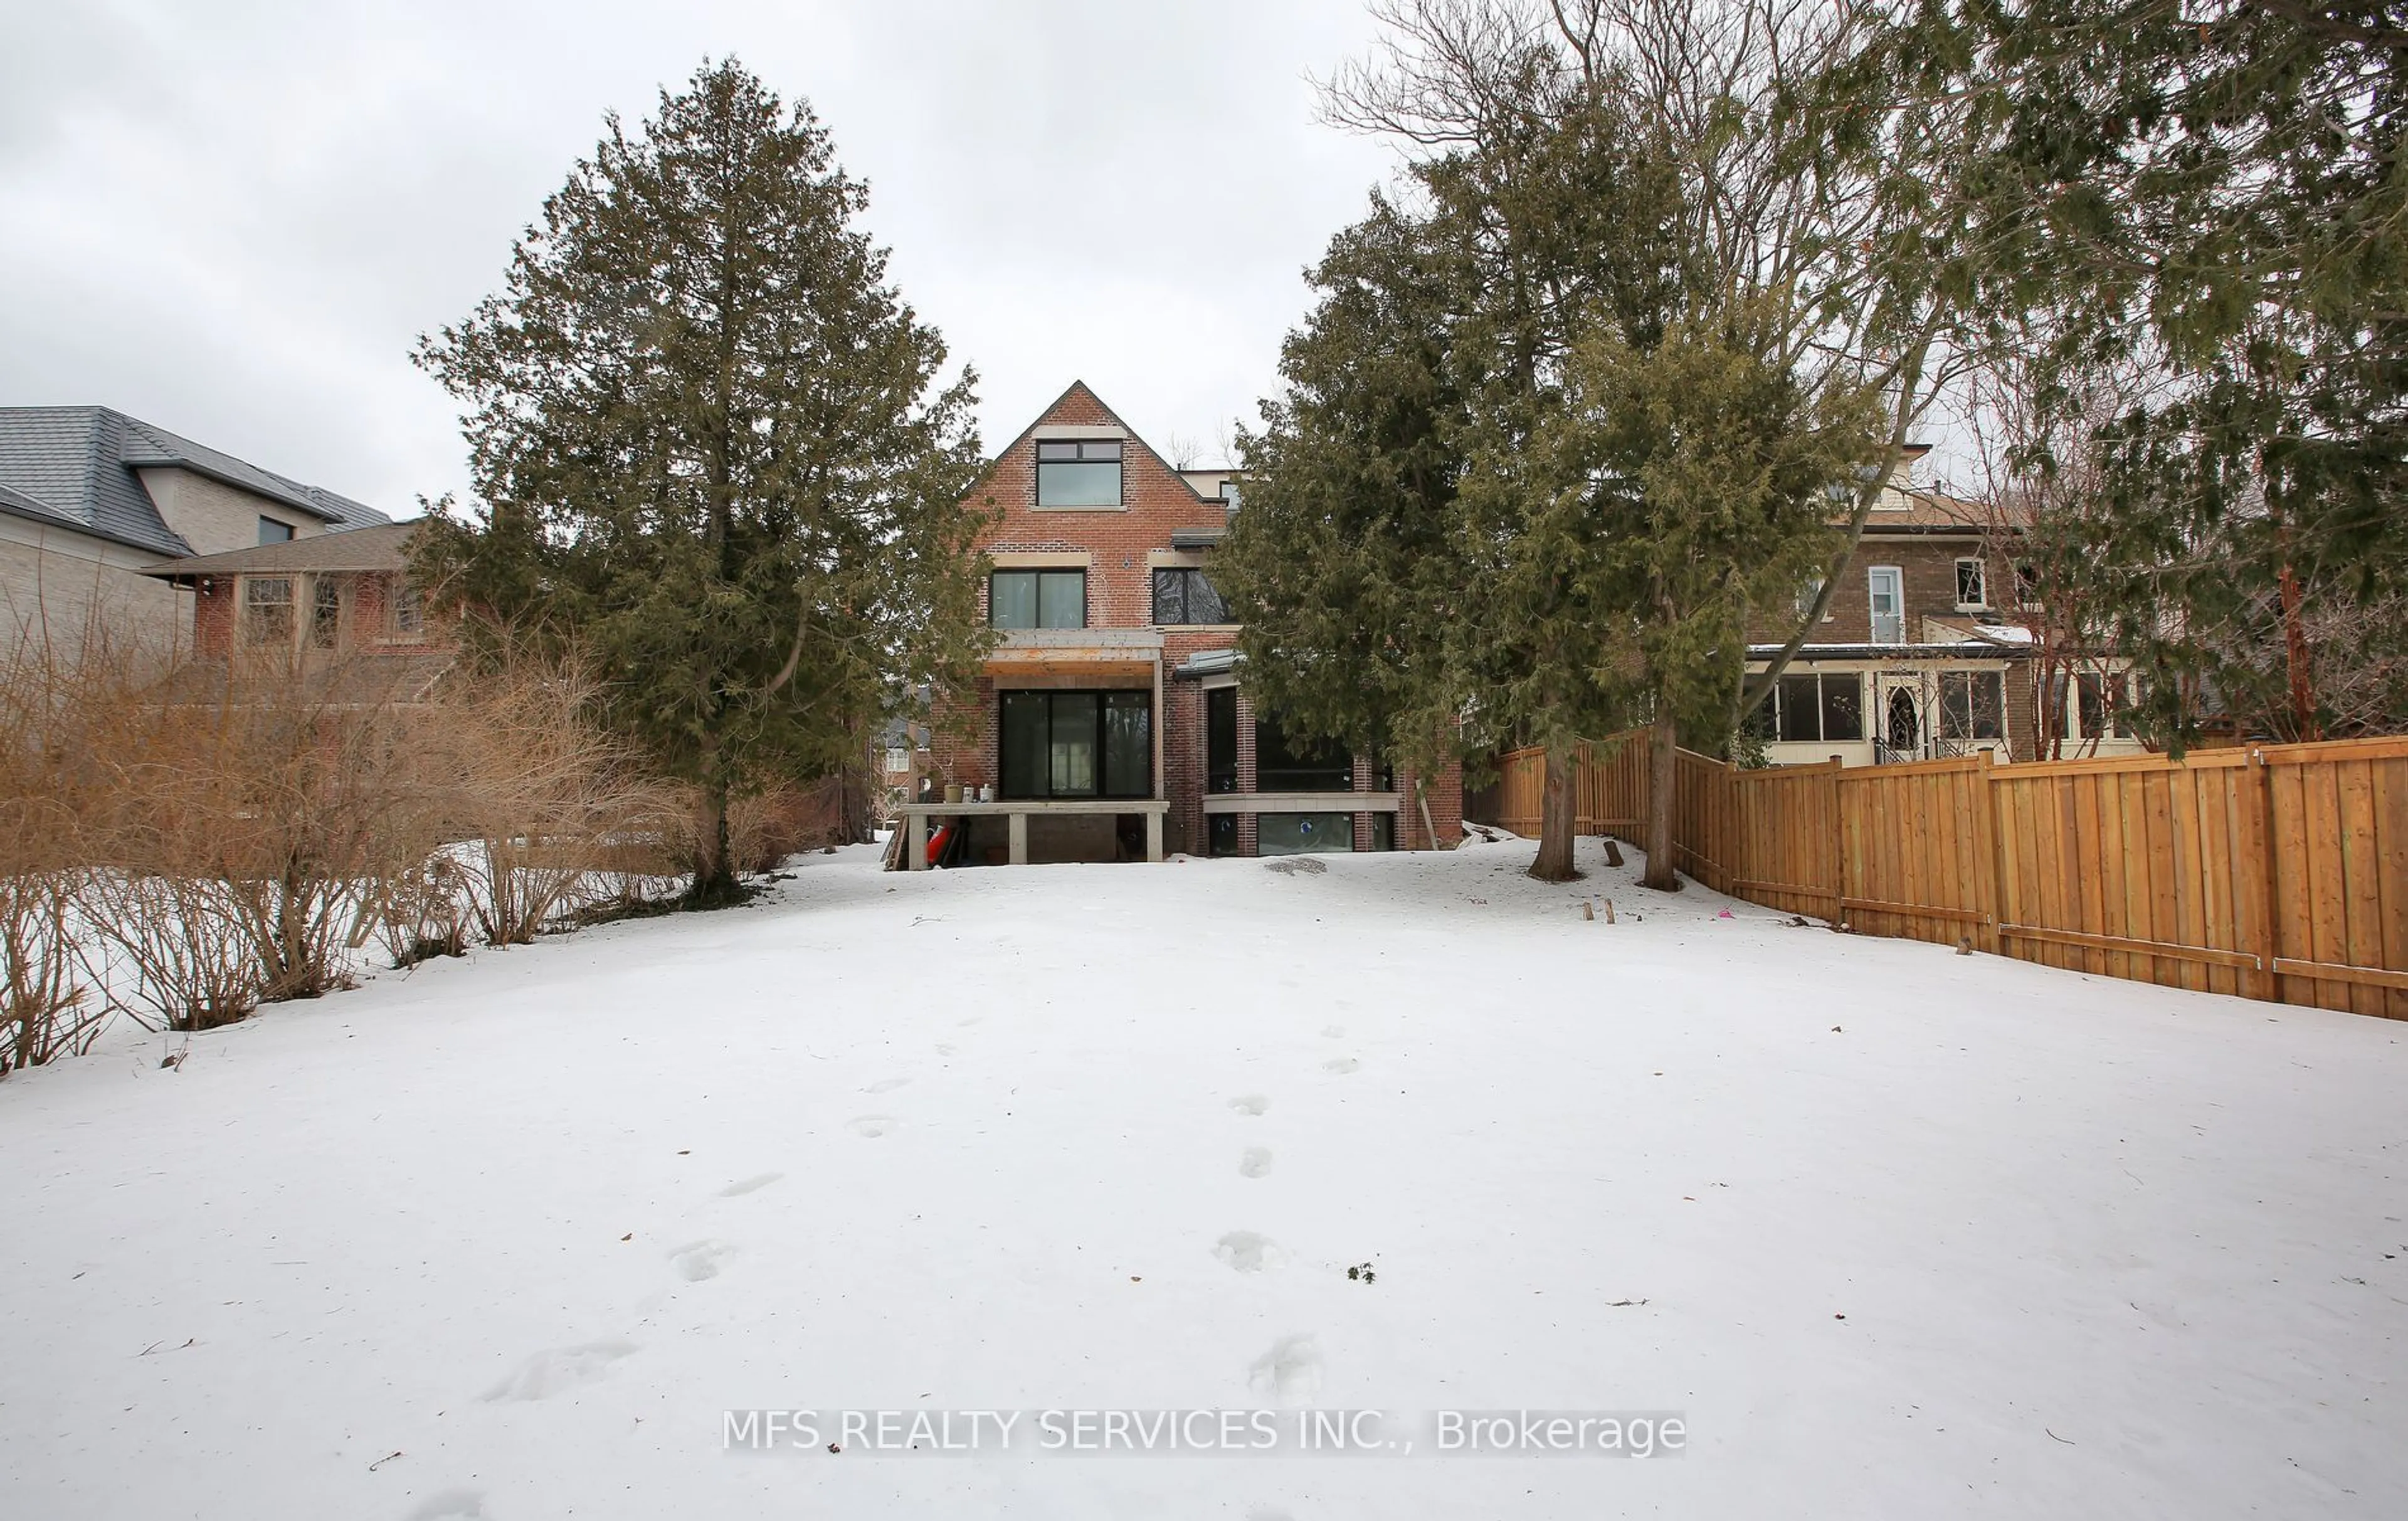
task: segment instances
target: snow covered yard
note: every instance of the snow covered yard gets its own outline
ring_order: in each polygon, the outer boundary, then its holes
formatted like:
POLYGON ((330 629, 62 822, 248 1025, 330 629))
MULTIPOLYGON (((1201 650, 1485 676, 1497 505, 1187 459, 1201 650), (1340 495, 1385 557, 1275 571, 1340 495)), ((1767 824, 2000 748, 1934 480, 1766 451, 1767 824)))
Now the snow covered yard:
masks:
POLYGON ((419 970, 194 1040, 180 1071, 132 1043, 0 1084, 0 1511, 12 1517, 461 1518, 1021 1515, 1056 1517, 2400 1515, 2408 1513, 2408 1050, 2396 1025, 2114 983, 1909 942, 1844 938, 1693 888, 1674 900, 1633 889, 1638 862, 1566 889, 1528 882, 1515 843, 1438 856, 1332 857, 1318 875, 1246 860, 883 875, 867 849, 805 860, 773 901, 734 912, 634 923, 419 970), (723 1452, 724 1410, 1256 1408, 1306 1405, 1408 1412, 1507 1408, 1681 1412, 1689 1434, 1680 1457, 875 1456, 723 1452), (1585 896, 1612 897, 1619 923, 1583 921, 1585 896))

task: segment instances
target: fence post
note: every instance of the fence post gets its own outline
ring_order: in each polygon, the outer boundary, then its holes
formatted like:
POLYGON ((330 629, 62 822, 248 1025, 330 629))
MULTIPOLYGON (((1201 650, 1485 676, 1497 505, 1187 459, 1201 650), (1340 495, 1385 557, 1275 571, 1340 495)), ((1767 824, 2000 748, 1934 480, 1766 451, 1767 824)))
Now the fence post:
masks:
POLYGON ((2000 954, 2002 940, 2000 931, 2003 899, 2003 871, 2000 857, 2000 833, 1997 812, 1993 753, 1986 749, 1978 752, 1979 763, 1973 778, 1980 796, 1973 811, 1975 868, 1975 902, 1982 917, 1976 940, 1980 949, 1988 954, 2000 954))
POLYGON ((2237 854, 2236 908, 2242 948, 2258 957, 2258 968, 2251 975, 2252 997, 2268 1001, 2284 1002, 2283 980, 2274 969, 2280 947, 2274 916, 2277 895, 2277 870, 2272 813, 2272 771, 2260 746, 2248 747, 2248 763, 2239 785, 2245 847, 2237 854))

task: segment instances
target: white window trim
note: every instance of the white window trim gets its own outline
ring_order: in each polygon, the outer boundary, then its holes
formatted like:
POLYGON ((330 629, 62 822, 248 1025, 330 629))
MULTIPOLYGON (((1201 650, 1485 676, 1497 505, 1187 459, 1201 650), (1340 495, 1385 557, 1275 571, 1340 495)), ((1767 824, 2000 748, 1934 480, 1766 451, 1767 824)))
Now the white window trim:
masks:
POLYGON ((1956 611, 1989 611, 1990 603, 1987 597, 1987 580, 1986 564, 1984 556, 1957 556, 1955 562, 1957 579, 1956 586, 1960 592, 1963 586, 1963 567, 1969 565, 1975 567, 1980 581, 1981 600, 1966 601, 1959 597, 1956 604, 1956 611))
POLYGON ((1872 566, 1867 567, 1868 581, 1868 643, 1879 646, 1902 646, 1910 642, 1905 603, 1903 567, 1899 566, 1872 566), (1878 614, 1873 606, 1872 591, 1874 579, 1885 574, 1894 578, 1899 630, 1899 638, 1894 640, 1885 640, 1878 637, 1878 614))

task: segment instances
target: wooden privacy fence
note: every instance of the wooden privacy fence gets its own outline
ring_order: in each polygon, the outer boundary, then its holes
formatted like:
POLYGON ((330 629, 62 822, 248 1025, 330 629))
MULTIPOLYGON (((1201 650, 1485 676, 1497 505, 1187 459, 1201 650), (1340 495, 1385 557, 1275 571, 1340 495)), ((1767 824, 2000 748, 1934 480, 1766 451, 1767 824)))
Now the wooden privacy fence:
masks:
MULTIPOLYGON (((2408 1018, 2408 739, 2383 739, 2079 761, 1994 765, 1989 754, 1865 768, 1826 764, 1744 771, 1684 751, 1676 757, 1675 865, 1710 887, 1782 911, 1825 917, 1864 933, 1955 943, 2091 973, 2395 1018, 2408 1018)), ((1577 831, 1639 839, 1652 780, 1643 735, 1580 746, 1572 773, 1577 831)), ((1497 824, 1528 836, 1539 832, 1545 753, 1532 748, 1503 756, 1497 824)))

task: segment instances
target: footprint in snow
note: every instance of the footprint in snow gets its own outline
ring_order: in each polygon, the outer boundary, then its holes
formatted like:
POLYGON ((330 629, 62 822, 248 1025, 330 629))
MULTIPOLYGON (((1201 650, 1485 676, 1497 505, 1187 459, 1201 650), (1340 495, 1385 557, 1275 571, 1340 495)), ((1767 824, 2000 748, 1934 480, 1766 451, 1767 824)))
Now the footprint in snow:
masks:
POLYGON ((550 1349, 531 1355, 512 1372, 480 1397, 488 1402, 541 1400, 605 1377, 613 1363, 638 1351, 635 1343, 618 1340, 605 1340, 565 1348, 550 1349))
POLYGON ((1245 1095, 1229 1099, 1229 1108, 1244 1114, 1257 1116, 1265 1112, 1268 1106, 1268 1098, 1260 1095, 1245 1095))
POLYGON ((1320 1033, 1323 1037, 1330 1039, 1344 1039, 1346 1032, 1345 1026, 1340 1025, 1332 1024, 1323 1027, 1320 1033))
POLYGON ((880 1095, 896 1090, 910 1083, 912 1080, 908 1077, 896 1077, 878 1081, 865 1087, 862 1091, 873 1095, 880 1095))
POLYGON ((1255 1394, 1271 1398, 1283 1407, 1306 1405, 1321 1388, 1323 1362, 1314 1339, 1310 1333, 1283 1337, 1252 1365, 1249 1373, 1249 1386, 1255 1394))
POLYGON ((408 1513, 407 1521, 483 1521, 488 1516, 480 1492, 465 1489, 449 1489, 434 1495, 408 1513))
POLYGON ((725 1242, 705 1240, 683 1246, 669 1254, 668 1259, 674 1271, 686 1282, 701 1282, 717 1276, 727 1259, 734 1254, 735 1248, 725 1242))
POLYGON ((1273 1155, 1269 1149, 1261 1147, 1249 1147, 1242 1152, 1239 1169, 1241 1175, 1248 1178, 1259 1178, 1266 1175, 1271 1169, 1273 1155))
POLYGON ((1279 1265, 1284 1258, 1284 1252, 1275 1242, 1257 1233, 1249 1231, 1233 1231, 1221 1238, 1214 1250, 1215 1256, 1234 1270, 1244 1273, 1257 1272, 1279 1265))
POLYGON ((772 1171, 733 1183, 718 1191, 718 1196, 724 1198, 742 1197, 782 1180, 783 1173, 772 1171))
POLYGON ((1361 1064, 1357 1059, 1350 1057, 1340 1057, 1323 1063, 1325 1069, 1336 1074, 1348 1074, 1358 1070, 1361 1064))
POLYGON ((873 1139, 885 1136, 899 1125, 899 1121, 893 1117, 882 1115, 865 1115, 856 1117, 847 1122, 847 1127, 858 1136, 873 1139))

